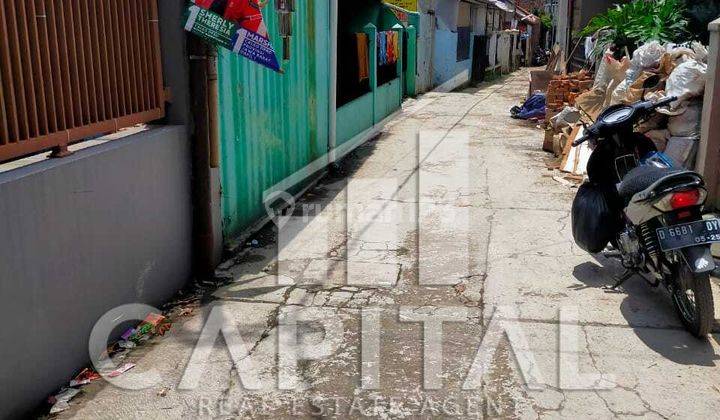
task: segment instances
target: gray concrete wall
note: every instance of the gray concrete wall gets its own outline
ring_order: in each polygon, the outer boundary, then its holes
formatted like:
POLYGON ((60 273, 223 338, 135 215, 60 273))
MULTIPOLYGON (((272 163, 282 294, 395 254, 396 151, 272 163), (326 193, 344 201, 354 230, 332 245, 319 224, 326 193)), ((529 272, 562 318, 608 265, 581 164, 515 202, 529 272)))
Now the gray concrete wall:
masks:
POLYGON ((120 304, 135 302, 159 304, 167 300, 189 280, 191 269, 191 195, 189 146, 184 125, 159 128, 83 150, 67 158, 42 162, 0 174, 0 316, 4 326, 0 331, 0 417, 17 417, 38 406, 48 395, 67 382, 88 360, 87 340, 94 323, 108 310, 120 304))
POLYGON ((188 3, 186 0, 163 0, 158 2, 160 21, 161 40, 163 60, 163 70, 165 85, 171 89, 171 100, 166 109, 167 118, 167 124, 188 124, 188 130, 192 129, 189 124, 191 120, 189 88, 189 65, 187 57, 186 35, 182 24, 183 14, 188 3))

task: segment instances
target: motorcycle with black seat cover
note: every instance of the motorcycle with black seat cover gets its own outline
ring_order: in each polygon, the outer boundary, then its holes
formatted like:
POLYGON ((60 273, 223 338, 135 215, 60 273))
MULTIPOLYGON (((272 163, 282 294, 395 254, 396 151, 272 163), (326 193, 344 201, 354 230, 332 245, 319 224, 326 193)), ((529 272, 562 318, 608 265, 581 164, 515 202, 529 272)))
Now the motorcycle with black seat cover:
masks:
MULTIPOLYGON (((703 177, 694 171, 640 164, 643 158, 657 149, 651 140, 635 131, 636 124, 654 114, 657 109, 676 101, 674 96, 657 102, 642 101, 629 105, 614 105, 603 111, 594 124, 585 128, 584 136, 574 141, 574 147, 590 141, 593 152, 588 163, 589 188, 595 188, 609 195, 607 202, 619 203, 616 219, 606 225, 613 232, 604 232, 611 245, 603 252, 606 257, 619 260, 627 271, 617 278, 614 290, 636 275, 642 276, 652 287, 664 286, 668 290, 677 313, 686 329, 697 337, 706 338, 714 323, 714 305, 709 275, 716 267, 711 251, 711 244, 720 242, 720 220, 705 217, 703 210, 707 194, 703 177)), ((598 224, 590 219, 582 195, 578 194, 573 208, 573 231, 582 232, 584 227, 598 224)), ((581 239, 576 233, 576 242, 581 239)))

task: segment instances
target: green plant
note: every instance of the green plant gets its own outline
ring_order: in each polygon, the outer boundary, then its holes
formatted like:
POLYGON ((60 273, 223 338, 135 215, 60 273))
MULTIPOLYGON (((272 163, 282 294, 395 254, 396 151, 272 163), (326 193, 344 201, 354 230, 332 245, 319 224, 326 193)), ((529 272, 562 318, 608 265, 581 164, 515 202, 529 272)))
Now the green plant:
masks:
POLYGON ((616 5, 605 13, 594 17, 587 26, 578 35, 583 36, 589 36, 599 32, 598 42, 595 51, 603 51, 607 48, 612 46, 621 51, 626 48, 631 52, 635 50, 639 44, 654 40, 662 42, 683 42, 687 36, 688 20, 684 17, 685 5, 684 0, 635 0, 629 3, 621 5, 616 5))
POLYGON ((551 29, 553 26, 553 17, 550 15, 546 13, 543 12, 538 15, 542 25, 545 29, 551 29))

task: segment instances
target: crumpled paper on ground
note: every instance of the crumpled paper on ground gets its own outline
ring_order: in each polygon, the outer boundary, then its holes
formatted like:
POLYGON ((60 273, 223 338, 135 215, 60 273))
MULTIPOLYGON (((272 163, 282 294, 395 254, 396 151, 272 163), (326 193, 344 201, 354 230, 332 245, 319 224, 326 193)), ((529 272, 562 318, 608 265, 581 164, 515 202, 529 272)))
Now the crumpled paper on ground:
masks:
POLYGON ((69 401, 75 397, 80 391, 79 389, 71 388, 65 388, 59 393, 53 397, 51 399, 53 405, 50 411, 50 414, 54 414, 59 413, 66 410, 70 408, 69 401))

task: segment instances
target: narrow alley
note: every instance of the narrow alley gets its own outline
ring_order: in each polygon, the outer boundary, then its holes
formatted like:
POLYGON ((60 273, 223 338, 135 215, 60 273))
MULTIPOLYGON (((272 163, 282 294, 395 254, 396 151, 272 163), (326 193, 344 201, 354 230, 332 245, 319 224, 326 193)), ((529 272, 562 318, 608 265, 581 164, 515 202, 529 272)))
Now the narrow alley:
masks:
POLYGON ((201 308, 188 317, 175 316, 169 333, 136 350, 117 364, 132 362, 137 366, 122 377, 152 373, 158 378, 143 390, 126 390, 101 381, 88 385, 61 418, 302 417, 360 418, 367 416, 386 418, 430 417, 577 418, 672 417, 711 418, 720 410, 720 389, 717 336, 701 342, 683 330, 666 296, 634 279, 618 292, 606 290, 621 269, 616 263, 594 259, 573 245, 569 213, 575 190, 554 180, 540 148, 540 132, 534 125, 510 119, 507 111, 527 94, 528 70, 521 70, 498 80, 458 92, 426 94, 408 102, 378 138, 361 146, 295 204, 293 212, 253 237, 258 243, 220 266, 217 274, 228 282, 203 297, 201 308), (239 333, 229 340, 227 328, 204 342, 208 318, 216 317, 239 333), (497 343, 486 372, 477 372, 476 353, 494 338, 497 343), (283 325, 297 338, 301 349, 285 357, 283 325), (285 319, 296 314, 307 323, 287 324, 285 319), (248 390, 250 382, 261 383, 257 390, 248 390))

